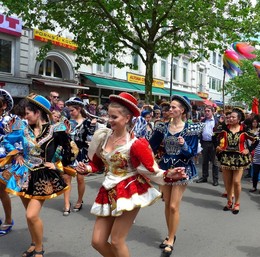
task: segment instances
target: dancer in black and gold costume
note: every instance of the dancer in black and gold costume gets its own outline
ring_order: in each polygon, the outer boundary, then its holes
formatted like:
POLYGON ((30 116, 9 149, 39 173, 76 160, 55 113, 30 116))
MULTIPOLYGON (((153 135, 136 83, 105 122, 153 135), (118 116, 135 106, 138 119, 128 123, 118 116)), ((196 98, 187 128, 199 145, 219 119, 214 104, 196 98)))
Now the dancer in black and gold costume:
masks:
POLYGON ((222 170, 226 188, 227 192, 227 197, 228 201, 226 206, 222 209, 225 211, 231 210, 233 214, 238 214, 240 209, 241 178, 243 174, 243 170, 250 165, 252 161, 250 153, 258 144, 258 138, 253 134, 246 132, 244 125, 241 123, 244 121, 245 117, 243 110, 237 107, 232 110, 230 117, 230 121, 227 126, 224 122, 219 124, 215 132, 218 138, 218 145, 216 149, 219 162, 222 170), (251 147, 247 147, 246 141, 248 140, 252 141, 251 147), (234 195, 235 201, 233 206, 232 195, 234 189, 234 195))
POLYGON ((28 126, 21 128, 18 121, 9 126, 12 130, 5 138, 3 142, 6 149, 9 153, 8 157, 13 157, 13 164, 10 169, 5 171, 6 175, 10 175, 6 185, 6 191, 15 195, 21 196, 22 201, 25 208, 28 227, 31 237, 31 245, 28 250, 24 252, 22 256, 31 256, 40 257, 44 255, 43 246, 43 223, 39 216, 44 202, 47 199, 53 198, 61 194, 69 188, 62 178, 61 174, 62 166, 66 166, 72 163, 75 158, 71 150, 69 135, 65 132, 68 130, 64 123, 60 123, 57 125, 51 125, 49 115, 51 115, 50 108, 50 102, 42 96, 38 95, 27 97, 28 103, 25 110, 28 126), (55 164, 54 157, 57 146, 62 146, 62 165, 55 164), (22 143, 23 147, 23 151, 18 151, 13 147, 17 141, 22 143))

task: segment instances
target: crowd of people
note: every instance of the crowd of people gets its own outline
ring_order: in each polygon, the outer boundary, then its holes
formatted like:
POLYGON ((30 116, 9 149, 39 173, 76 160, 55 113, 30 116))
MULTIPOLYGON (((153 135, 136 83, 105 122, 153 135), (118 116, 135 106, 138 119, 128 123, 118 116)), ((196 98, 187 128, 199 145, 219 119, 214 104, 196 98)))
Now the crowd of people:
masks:
POLYGON ((58 92, 52 92, 46 97, 32 93, 15 106, 12 97, 7 91, 0 89, 0 113, 1 117, 0 128, 1 139, 0 152, 0 196, 5 216, 0 222, 0 236, 8 235, 14 225, 9 194, 19 196, 25 209, 26 218, 31 240, 30 244, 22 254, 23 257, 44 257, 43 240, 43 223, 40 217, 41 210, 45 201, 62 194, 64 198, 63 216, 69 216, 71 211, 79 212, 84 204, 85 183, 84 176, 93 173, 105 173, 105 178, 90 211, 96 216, 91 245, 104 257, 129 257, 130 253, 126 243, 127 236, 140 209, 162 198, 165 206, 164 212, 167 234, 159 246, 162 250, 163 256, 170 256, 173 251, 180 219, 180 207, 182 198, 188 185, 193 182, 206 183, 209 178, 209 163, 212 163, 212 186, 219 186, 219 172, 222 172, 225 189, 223 196, 228 199, 222 210, 238 214, 240 209, 241 178, 245 169, 253 178, 252 193, 256 191, 260 171, 259 118, 256 114, 246 118, 242 108, 235 107, 225 112, 217 113, 213 106, 205 106, 201 111, 184 96, 173 95, 169 102, 164 99, 152 106, 144 103, 129 93, 123 92, 118 95, 110 95, 108 104, 98 105, 96 100, 89 100, 87 95, 81 95, 62 101, 58 92), (72 205, 70 198, 73 177, 76 177, 78 198, 72 205), (202 176, 198 178, 197 166, 200 153, 202 161, 202 176), (159 190, 154 184, 159 184, 159 190))

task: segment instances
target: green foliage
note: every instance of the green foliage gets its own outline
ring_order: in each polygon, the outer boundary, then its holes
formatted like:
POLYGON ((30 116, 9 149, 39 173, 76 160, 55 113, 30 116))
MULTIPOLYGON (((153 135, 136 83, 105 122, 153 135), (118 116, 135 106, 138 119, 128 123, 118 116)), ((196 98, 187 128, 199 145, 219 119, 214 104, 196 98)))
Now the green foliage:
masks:
POLYGON ((199 0, 193 1, 185 0, 58 0, 4 0, 4 5, 8 7, 10 11, 22 17, 26 27, 32 28, 37 27, 41 29, 60 30, 67 29, 76 36, 74 40, 78 43, 77 60, 79 64, 83 63, 87 64, 94 63, 103 64, 109 56, 110 63, 122 67, 127 64, 125 56, 129 51, 138 54, 146 66, 146 100, 151 100, 151 91, 153 71, 153 65, 156 61, 156 55, 162 56, 188 54, 193 61, 198 60, 203 56, 207 56, 208 51, 218 48, 224 50, 230 43, 241 40, 240 34, 245 39, 255 35, 259 27, 259 17, 258 13, 259 5, 252 7, 250 0, 231 1, 227 0, 199 0), (225 41, 222 40, 225 34, 225 41))
MULTIPOLYGON (((249 106, 251 106, 253 97, 257 97, 259 100, 260 96, 260 80, 257 75, 256 71, 252 63, 256 60, 253 60, 242 60, 241 71, 242 69, 242 74, 233 78, 226 83, 224 88, 225 92, 225 94, 231 94, 232 98, 230 99, 234 102, 246 103, 249 106)), ((255 52, 257 56, 256 61, 260 56, 260 52, 259 50, 255 52)))

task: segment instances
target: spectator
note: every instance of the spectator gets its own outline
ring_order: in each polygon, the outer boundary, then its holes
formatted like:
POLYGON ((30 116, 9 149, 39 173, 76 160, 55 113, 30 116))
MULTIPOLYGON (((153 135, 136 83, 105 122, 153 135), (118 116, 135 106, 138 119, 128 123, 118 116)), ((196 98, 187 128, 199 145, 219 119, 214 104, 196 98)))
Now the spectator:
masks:
POLYGON ((59 93, 55 91, 54 91, 50 92, 50 93, 49 97, 51 105, 50 111, 57 110, 58 110, 57 103, 58 105, 59 97, 59 93))
POLYGON ((217 126, 218 121, 216 117, 214 117, 214 108, 211 106, 207 105, 205 108, 204 113, 205 111, 205 118, 201 121, 206 124, 205 125, 203 129, 201 141, 202 153, 202 177, 195 182, 200 183, 206 183, 209 175, 209 162, 213 163, 212 164, 212 175, 213 179, 212 184, 213 186, 217 186, 219 185, 218 181, 218 177, 219 169, 217 164, 216 155, 215 143, 215 139, 213 135, 213 130, 215 126, 217 126))
POLYGON ((194 123, 199 122, 201 120, 201 116, 199 111, 198 110, 198 106, 196 105, 192 105, 191 118, 194 123))
POLYGON ((96 100, 91 100, 88 106, 88 110, 90 114, 95 115, 97 115, 97 104, 96 100))
POLYGON ((54 124, 59 122, 61 118, 61 113, 57 110, 53 110, 52 113, 52 121, 54 124))
POLYGON ((64 101, 62 100, 58 100, 57 105, 58 108, 61 113, 63 109, 64 109, 65 105, 64 101))

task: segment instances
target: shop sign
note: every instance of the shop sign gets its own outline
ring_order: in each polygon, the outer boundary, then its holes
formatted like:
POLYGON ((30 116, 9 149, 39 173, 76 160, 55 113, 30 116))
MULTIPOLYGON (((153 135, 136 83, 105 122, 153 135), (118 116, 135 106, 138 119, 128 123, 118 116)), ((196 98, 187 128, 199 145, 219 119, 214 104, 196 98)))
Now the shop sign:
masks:
POLYGON ((198 95, 199 96, 204 99, 207 99, 209 95, 208 93, 203 92, 199 92, 197 93, 198 95))
MULTIPOLYGON (((145 77, 143 76, 131 73, 127 73, 127 81, 133 83, 144 85, 145 85, 145 77)), ((164 82, 163 80, 153 79, 153 84, 151 84, 155 87, 162 88, 164 88, 164 82)))
POLYGON ((58 46, 66 48, 73 50, 76 50, 78 45, 71 40, 64 37, 61 37, 51 33, 44 31, 36 29, 34 29, 34 39, 43 42, 47 42, 51 41, 52 44, 58 46))
POLYGON ((0 32, 16 36, 20 37, 22 33, 22 20, 17 18, 6 16, 2 14, 0 14, 0 32))

